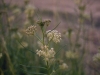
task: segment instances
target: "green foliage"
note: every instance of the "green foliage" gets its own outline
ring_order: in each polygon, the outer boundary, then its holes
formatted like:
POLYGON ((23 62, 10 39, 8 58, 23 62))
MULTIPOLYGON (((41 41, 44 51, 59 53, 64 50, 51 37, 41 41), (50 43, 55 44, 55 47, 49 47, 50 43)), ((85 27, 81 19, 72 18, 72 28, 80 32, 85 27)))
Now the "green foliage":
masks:
POLYGON ((79 27, 75 33, 74 32, 74 28, 73 30, 70 26, 69 28, 65 30, 64 34, 62 34, 56 30, 55 29, 61 24, 59 23, 55 26, 51 25, 50 22, 52 21, 48 20, 43 20, 41 16, 38 16, 37 12, 40 13, 42 13, 36 9, 31 5, 29 4, 29 0, 25 0, 24 4, 26 4, 22 7, 21 7, 14 5, 5 5, 7 4, 3 1, 5 0, 1 0, 2 4, 0 7, 0 75, 86 75, 84 64, 85 56, 86 52, 85 47, 86 42, 85 41, 81 43, 79 42, 80 36, 80 34, 82 31, 85 37, 85 34, 84 23, 86 16, 84 13, 86 8, 86 5, 82 4, 82 0, 81 0, 77 3, 77 8, 79 9, 78 20, 79 27), (52 26, 54 27, 50 30, 47 29, 51 28, 48 26, 52 26), (37 17, 38 19, 38 21, 34 19, 37 17), (75 37, 73 42, 73 36, 74 35, 75 35, 74 38, 75 37))

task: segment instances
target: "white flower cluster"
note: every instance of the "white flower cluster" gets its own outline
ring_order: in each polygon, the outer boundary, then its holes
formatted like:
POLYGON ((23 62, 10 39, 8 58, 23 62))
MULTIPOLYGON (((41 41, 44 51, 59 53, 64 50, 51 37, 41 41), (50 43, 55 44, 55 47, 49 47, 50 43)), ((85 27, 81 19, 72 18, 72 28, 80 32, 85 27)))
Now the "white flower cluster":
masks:
POLYGON ((56 30, 51 30, 53 31, 49 30, 47 31, 46 32, 47 36, 49 39, 50 42, 51 40, 55 42, 56 43, 60 42, 61 40, 61 33, 60 33, 56 30))
POLYGON ((21 12, 22 11, 18 8, 17 8, 13 10, 13 12, 15 15, 19 15, 21 12))
POLYGON ((69 66, 65 63, 61 63, 63 64, 59 65, 59 68, 63 70, 67 69, 68 67, 69 66))
POLYGON ((95 56, 94 54, 93 61, 100 61, 100 53, 97 53, 95 56))
POLYGON ((30 35, 34 35, 34 33, 36 30, 36 26, 32 25, 25 30, 26 34, 30 35))
POLYGON ((75 59, 79 57, 78 54, 79 53, 74 52, 69 50, 69 51, 66 52, 66 57, 69 59, 75 59))
POLYGON ((26 17, 30 17, 31 15, 31 18, 34 14, 34 8, 35 10, 34 6, 30 5, 27 5, 25 11, 26 17))
POLYGON ((42 57, 44 57, 42 58, 46 61, 48 61, 54 58, 55 52, 53 48, 49 49, 48 50, 48 46, 44 45, 46 46, 43 46, 41 50, 36 50, 37 54, 38 55, 42 57))

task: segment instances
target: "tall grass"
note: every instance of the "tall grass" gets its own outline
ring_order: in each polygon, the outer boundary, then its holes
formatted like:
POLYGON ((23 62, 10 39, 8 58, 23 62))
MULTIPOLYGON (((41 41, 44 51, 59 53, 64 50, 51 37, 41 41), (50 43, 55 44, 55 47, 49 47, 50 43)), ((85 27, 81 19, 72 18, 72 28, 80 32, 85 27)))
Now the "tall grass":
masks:
MULTIPOLYGON (((8 5, 3 1, 5 0, 1 0, 0 11, 0 75, 87 75, 86 69, 86 63, 85 65, 87 51, 86 46, 86 40, 82 40, 85 39, 87 34, 84 24, 86 18, 87 19, 86 15, 85 14, 86 5, 82 3, 82 0, 78 0, 80 1, 75 3, 79 11, 78 15, 77 13, 77 18, 76 22, 78 27, 76 27, 76 29, 70 26, 66 29, 64 30, 57 30, 57 28, 60 29, 59 28, 62 23, 60 22, 55 22, 54 24, 56 25, 50 25, 53 24, 52 21, 53 20, 43 19, 43 17, 44 17, 42 13, 47 13, 48 15, 48 11, 41 12, 40 10, 35 8, 31 5, 30 5, 28 0, 26 0, 24 1, 24 5, 25 6, 21 7, 14 5, 8 5), (63 31, 65 32, 60 32, 63 31)), ((99 70, 93 67, 95 66, 87 65, 92 68, 96 75, 100 75, 100 71, 97 71, 99 70)), ((98 62, 100 57, 98 52, 93 58, 94 61, 95 59, 97 64, 98 62)), ((51 15, 56 15, 56 17, 55 18, 60 16, 60 14, 55 12, 53 14, 51 10, 51 15)), ((64 21, 65 20, 68 22, 67 20, 65 17, 64 21)), ((58 17, 57 20, 58 21, 58 17)))

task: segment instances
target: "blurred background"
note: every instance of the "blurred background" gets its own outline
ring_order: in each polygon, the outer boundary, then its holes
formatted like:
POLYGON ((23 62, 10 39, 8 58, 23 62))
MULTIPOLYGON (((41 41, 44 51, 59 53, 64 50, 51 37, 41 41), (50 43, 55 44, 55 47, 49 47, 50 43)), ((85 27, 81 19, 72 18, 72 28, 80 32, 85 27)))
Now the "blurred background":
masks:
MULTIPOLYGON (((77 65, 82 67, 82 73, 78 73, 81 72, 79 69, 75 71, 79 71, 75 74, 70 72, 69 75, 99 75, 100 73, 100 61, 98 62, 96 61, 95 63, 93 60, 93 56, 98 53, 98 52, 100 45, 100 0, 0 0, 0 48, 1 46, 0 52, 4 53, 3 54, 3 58, 1 60, 0 58, 1 65, 0 63, 1 68, 0 69, 1 75, 12 75, 16 75, 12 73, 13 69, 11 68, 13 65, 15 69, 15 72, 19 73, 17 74, 19 75, 30 75, 23 71, 23 73, 18 70, 20 66, 19 65, 20 63, 26 65, 28 64, 33 65, 37 65, 42 63, 35 63, 34 61, 38 62, 37 57, 36 57, 26 50, 28 49, 32 50, 33 48, 34 50, 38 49, 33 47, 36 46, 36 42, 33 38, 35 37, 29 37, 24 34, 23 29, 24 29, 31 25, 36 24, 35 22, 38 20, 43 19, 50 19, 51 21, 50 26, 47 28, 49 29, 53 29, 58 23, 59 25, 56 29, 62 33, 62 43, 59 45, 63 45, 67 44, 68 45, 64 48, 61 49, 65 51, 62 51, 61 54, 61 59, 63 59, 67 62, 64 58, 67 55, 63 56, 63 54, 68 50, 73 49, 79 52, 79 57, 83 54, 84 54, 82 59, 82 65, 77 65), (22 56, 20 55, 24 55, 26 54, 25 58, 22 56), (20 45, 23 44, 24 46, 24 48, 20 45), (11 67, 9 67, 9 65, 6 64, 10 64, 11 67), (26 51, 26 53, 23 52, 26 51), (26 56, 29 55, 31 56, 26 56), (8 61, 9 59, 9 63, 8 61), (84 68, 84 72, 83 70, 84 68)), ((38 71, 34 68, 31 69, 32 71, 34 70, 38 71)), ((56 49, 59 49, 59 47, 55 46, 56 49)), ((77 64, 79 63, 77 60, 77 64)), ((25 69, 24 67, 25 71, 27 68, 25 69)))

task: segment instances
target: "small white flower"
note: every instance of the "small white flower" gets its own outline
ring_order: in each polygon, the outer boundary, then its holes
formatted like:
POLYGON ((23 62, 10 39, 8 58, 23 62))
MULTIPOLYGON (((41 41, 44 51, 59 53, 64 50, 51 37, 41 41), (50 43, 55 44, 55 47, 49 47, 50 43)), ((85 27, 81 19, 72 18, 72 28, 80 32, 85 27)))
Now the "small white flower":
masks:
POLYGON ((50 30, 46 31, 47 35, 47 36, 49 39, 50 42, 51 40, 55 42, 56 43, 60 42, 61 40, 61 33, 60 33, 56 30, 51 30, 53 31, 50 30))

